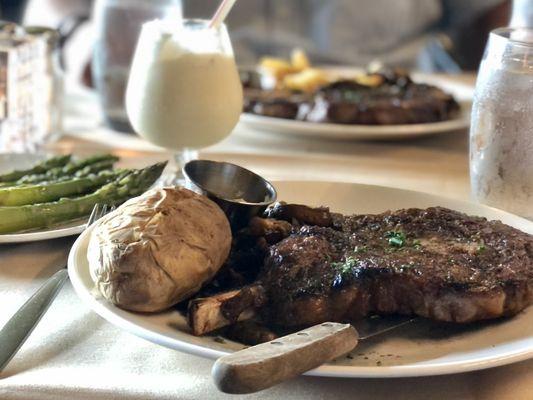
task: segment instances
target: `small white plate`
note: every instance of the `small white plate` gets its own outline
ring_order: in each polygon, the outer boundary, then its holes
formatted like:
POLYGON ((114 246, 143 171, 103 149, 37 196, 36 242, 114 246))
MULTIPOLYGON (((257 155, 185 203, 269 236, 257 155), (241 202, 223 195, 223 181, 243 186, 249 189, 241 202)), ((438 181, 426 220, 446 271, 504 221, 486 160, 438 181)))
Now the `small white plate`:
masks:
MULTIPOLYGON (((424 321, 363 342, 347 357, 343 357, 309 372, 309 375, 343 377, 399 377, 447 374, 476 370, 512 363, 533 357, 533 306, 514 317, 496 322, 475 324, 471 326, 443 325, 424 321)), ((87 247, 91 232, 91 228, 78 238, 69 254, 68 269, 74 289, 82 300, 102 317, 120 328, 160 345, 208 358, 214 359, 222 355, 241 349, 243 345, 227 340, 222 343, 211 336, 197 337, 191 335, 183 315, 174 310, 156 314, 143 314, 129 312, 116 307, 96 295, 87 260, 87 247)), ((413 207, 443 206, 470 214, 500 220, 523 231, 533 234, 533 222, 493 208, 422 193, 376 186, 342 183, 306 182, 275 182, 281 200, 312 205, 329 205, 332 210, 347 213, 378 213, 386 210, 413 207)))
MULTIPOLYGON (((70 236, 79 234, 84 230, 86 219, 79 219, 71 221, 49 228, 34 230, 28 232, 9 234, 0 234, 0 243, 18 243, 52 239, 62 237, 70 236)), ((0 153, 0 174, 8 172, 15 169, 23 169, 28 168, 47 157, 45 154, 17 153, 0 153)))

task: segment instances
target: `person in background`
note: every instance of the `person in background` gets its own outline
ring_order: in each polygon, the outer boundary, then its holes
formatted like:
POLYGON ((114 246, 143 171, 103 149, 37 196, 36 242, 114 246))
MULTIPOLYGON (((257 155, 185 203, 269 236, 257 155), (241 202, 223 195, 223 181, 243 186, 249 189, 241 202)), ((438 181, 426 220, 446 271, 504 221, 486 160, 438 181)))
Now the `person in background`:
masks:
MULTIPOLYGON (((241 64, 253 63, 263 54, 287 56, 293 47, 304 48, 313 61, 319 63, 365 66, 376 60, 390 65, 421 69, 430 72, 440 71, 451 72, 477 69, 488 34, 495 27, 508 25, 510 1, 500 0, 371 0, 246 0, 238 3, 229 16, 228 23, 237 58, 241 64)), ((196 0, 183 2, 185 15, 196 17, 211 15, 218 4, 218 0, 196 0)))
MULTIPOLYGON (((314 63, 360 66, 365 66, 376 60, 388 65, 419 69, 428 72, 454 72, 477 69, 488 33, 492 28, 508 25, 510 10, 510 0, 305 0, 240 0, 233 9, 227 21, 235 51, 237 61, 242 65, 254 65, 262 55, 286 57, 295 46, 304 49, 314 63)), ((49 20, 57 25, 66 15, 90 15, 92 0, 29 0, 25 21, 31 24, 45 24, 49 20)), ((76 34, 67 49, 67 67, 76 73, 82 70, 87 81, 90 74, 86 68, 79 67, 80 60, 88 58, 87 36, 90 30, 86 28, 76 34)), ((220 0, 183 0, 184 15, 189 17, 209 18, 219 4, 220 0)))
POLYGON ((21 21, 23 14, 27 1, 25 0, 0 0, 0 19, 17 23, 21 21))

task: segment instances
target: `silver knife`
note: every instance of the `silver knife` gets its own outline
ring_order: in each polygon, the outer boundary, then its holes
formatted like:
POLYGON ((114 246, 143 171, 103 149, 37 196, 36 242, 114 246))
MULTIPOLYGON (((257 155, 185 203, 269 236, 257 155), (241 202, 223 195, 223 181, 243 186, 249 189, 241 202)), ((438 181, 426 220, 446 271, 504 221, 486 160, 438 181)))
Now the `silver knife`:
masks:
POLYGON ((389 317, 372 317, 364 319, 354 324, 344 324, 332 322, 326 322, 274 340, 254 346, 245 349, 219 358, 215 363, 212 369, 212 376, 217 387, 222 392, 234 394, 253 393, 273 386, 317 367, 353 350, 357 345, 359 341, 393 330, 417 320, 415 317, 393 316, 389 317))

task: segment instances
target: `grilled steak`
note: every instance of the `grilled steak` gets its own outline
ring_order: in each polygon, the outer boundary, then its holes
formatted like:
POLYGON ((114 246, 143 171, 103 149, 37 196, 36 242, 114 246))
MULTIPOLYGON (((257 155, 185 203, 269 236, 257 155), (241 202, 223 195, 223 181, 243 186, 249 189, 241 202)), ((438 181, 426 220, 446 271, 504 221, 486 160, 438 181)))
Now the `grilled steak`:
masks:
MULTIPOLYGON (((365 87, 349 81, 340 81, 321 90, 317 95, 314 102, 305 116, 306 121, 351 124, 380 125, 410 124, 434 122, 446 120, 454 117, 459 109, 458 105, 451 95, 434 86, 409 82, 406 86, 391 85, 385 83, 375 88, 365 87)), ((301 111, 300 116, 304 115, 301 111)))
POLYGON ((304 226, 277 244, 270 247, 260 279, 268 297, 268 303, 262 310, 265 321, 280 326, 308 326, 327 321, 351 321, 372 313, 387 314, 395 313, 419 315, 437 320, 463 323, 473 321, 514 315, 533 302, 533 237, 497 221, 491 221, 438 207, 426 209, 409 209, 375 215, 335 216, 332 227, 304 226))
POLYGON ((306 103, 310 100, 308 96, 301 94, 292 93, 285 90, 264 90, 252 88, 244 88, 244 95, 243 111, 249 113, 265 116, 288 119, 296 119, 298 114, 300 105, 306 103))
POLYGON ((367 77, 378 79, 378 83, 372 86, 363 85, 351 80, 340 80, 325 86, 313 93, 306 94, 287 90, 265 90, 251 86, 244 82, 244 112, 271 117, 302 120, 313 122, 348 124, 383 125, 425 123, 447 120, 458 115, 459 107, 453 96, 434 86, 413 82, 407 74, 392 70, 386 70, 380 73, 372 74, 367 77))

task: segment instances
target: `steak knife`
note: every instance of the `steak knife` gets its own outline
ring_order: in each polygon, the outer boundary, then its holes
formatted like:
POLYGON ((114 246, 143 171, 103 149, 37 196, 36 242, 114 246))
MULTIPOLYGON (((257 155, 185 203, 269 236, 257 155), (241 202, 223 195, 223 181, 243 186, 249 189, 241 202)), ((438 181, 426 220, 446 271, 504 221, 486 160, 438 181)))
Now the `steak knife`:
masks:
POLYGON ((317 367, 349 352, 357 346, 358 342, 411 323, 418 318, 412 317, 385 317, 367 318, 352 325, 332 322, 326 322, 277 339, 241 350, 218 359, 212 367, 212 377, 218 389, 223 392, 233 394, 243 394, 256 392, 273 386, 317 367))

